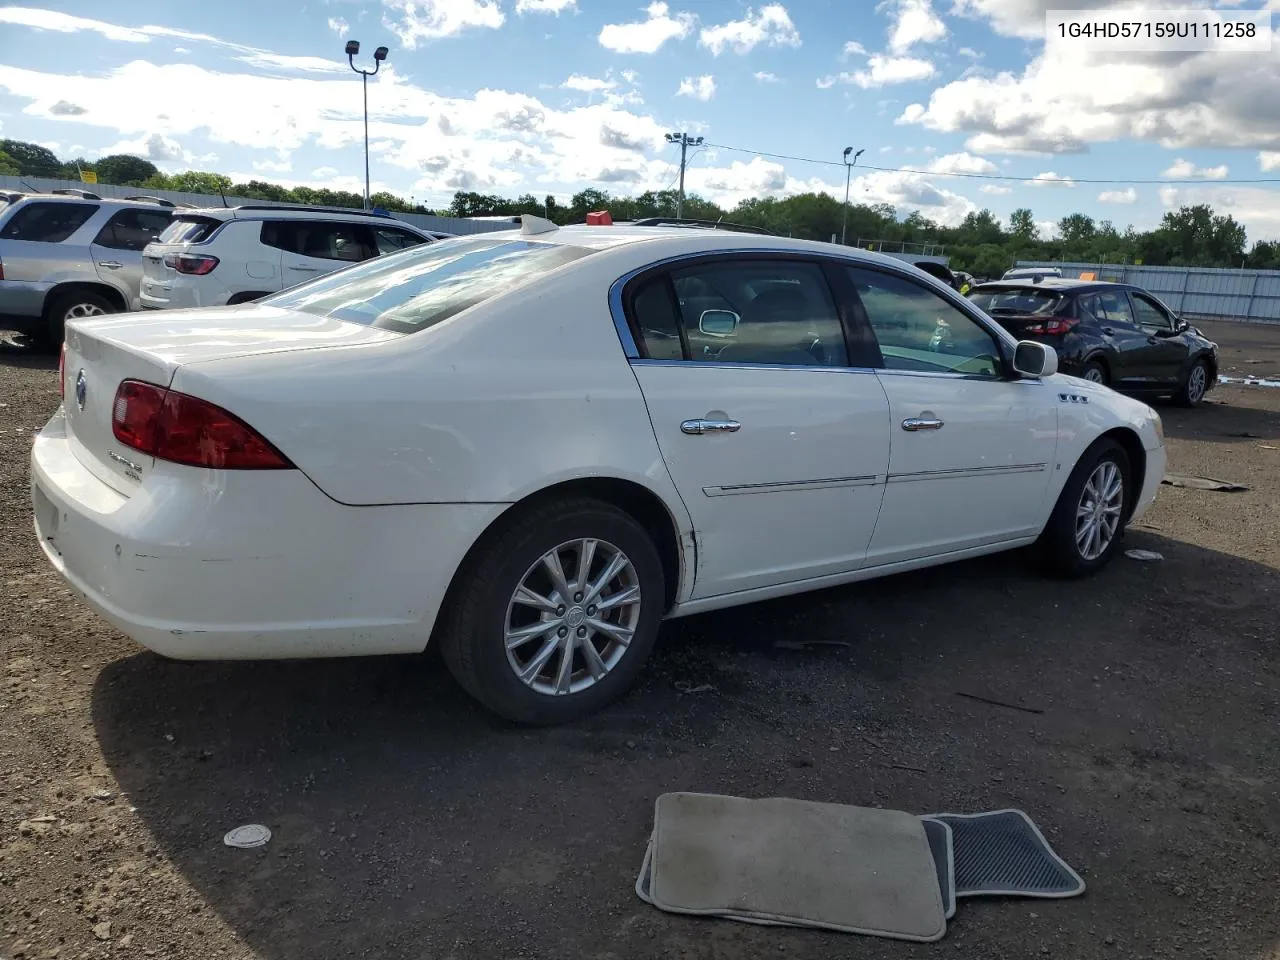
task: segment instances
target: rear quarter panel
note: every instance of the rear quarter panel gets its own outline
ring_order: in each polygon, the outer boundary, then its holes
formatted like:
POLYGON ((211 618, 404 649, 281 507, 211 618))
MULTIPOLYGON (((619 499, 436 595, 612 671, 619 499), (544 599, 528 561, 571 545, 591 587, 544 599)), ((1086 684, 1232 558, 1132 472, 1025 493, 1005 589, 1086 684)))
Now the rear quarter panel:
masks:
POLYGON ((180 368, 172 386, 211 400, 242 417, 280 448, 329 496, 344 504, 509 503, 561 481, 586 477, 609 477, 633 481, 655 492, 666 504, 684 532, 689 524, 658 448, 643 396, 624 354, 607 305, 608 284, 640 260, 626 250, 600 252, 521 290, 496 298, 431 328, 384 343, 194 363, 180 368))

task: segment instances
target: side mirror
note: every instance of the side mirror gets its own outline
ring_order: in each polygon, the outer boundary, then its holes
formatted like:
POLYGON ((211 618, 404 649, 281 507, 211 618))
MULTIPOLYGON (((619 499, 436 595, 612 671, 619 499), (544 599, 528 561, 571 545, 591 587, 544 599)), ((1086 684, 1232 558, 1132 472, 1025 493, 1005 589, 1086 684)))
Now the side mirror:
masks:
POLYGON ((712 309, 703 311, 699 319, 699 329, 701 333, 707 336, 724 338, 733 335, 740 320, 739 314, 729 310, 712 309))
POLYGON ((1034 341, 1019 341, 1016 347, 1013 364, 1015 372, 1022 376, 1032 378, 1041 378, 1054 375, 1058 369, 1058 359, 1056 351, 1050 346, 1034 341))
POLYGON ((1182 333, 1191 328, 1189 322, 1183 319, 1177 318, 1175 321, 1175 333, 1182 333))

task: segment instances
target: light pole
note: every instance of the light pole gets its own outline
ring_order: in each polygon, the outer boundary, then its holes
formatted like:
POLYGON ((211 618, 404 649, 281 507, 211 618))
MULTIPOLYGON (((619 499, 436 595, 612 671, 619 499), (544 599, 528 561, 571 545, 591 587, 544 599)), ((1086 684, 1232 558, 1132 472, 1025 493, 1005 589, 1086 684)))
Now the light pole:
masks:
POLYGON ((858 157, 865 151, 861 148, 854 154, 851 162, 849 156, 853 151, 853 147, 846 147, 843 152, 843 161, 846 166, 846 191, 844 205, 844 211, 842 219, 841 242, 843 246, 846 242, 847 219, 849 208, 849 195, 852 169, 856 164, 858 157))
POLYGON ((351 69, 362 76, 364 107, 364 142, 365 164, 365 178, 364 209, 371 209, 368 120, 367 81, 370 76, 376 75, 382 62, 386 60, 389 51, 386 46, 381 46, 376 49, 373 56, 375 63, 373 71, 367 71, 356 67, 354 63, 354 56, 359 54, 360 46, 359 41, 351 40, 346 42, 345 49, 351 69))
POLYGON ((687 148, 691 146, 699 146, 705 141, 703 137, 691 137, 686 133, 669 133, 664 136, 668 143, 679 143, 681 147, 681 156, 679 178, 679 187, 677 207, 677 219, 682 219, 682 214, 684 198, 684 184, 687 148))

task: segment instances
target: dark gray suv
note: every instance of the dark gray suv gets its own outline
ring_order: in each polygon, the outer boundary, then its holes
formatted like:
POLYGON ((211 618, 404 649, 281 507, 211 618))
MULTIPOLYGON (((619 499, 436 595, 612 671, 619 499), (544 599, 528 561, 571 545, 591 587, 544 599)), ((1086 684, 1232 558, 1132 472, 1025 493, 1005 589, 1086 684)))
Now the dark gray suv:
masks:
POLYGON ((0 327, 29 335, 40 344, 51 347, 60 344, 66 320, 137 309, 142 270, 142 250, 168 226, 175 208, 170 201, 149 197, 106 199, 87 191, 65 189, 46 194, 0 193, 0 327))

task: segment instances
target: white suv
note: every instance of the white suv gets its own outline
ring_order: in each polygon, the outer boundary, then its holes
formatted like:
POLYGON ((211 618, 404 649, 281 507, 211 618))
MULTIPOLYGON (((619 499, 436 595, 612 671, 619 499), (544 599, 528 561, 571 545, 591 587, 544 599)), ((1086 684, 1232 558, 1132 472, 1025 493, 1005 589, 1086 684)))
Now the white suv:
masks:
POLYGON ((426 231, 382 213, 320 207, 285 207, 266 205, 243 205, 235 207, 182 210, 156 241, 145 247, 139 302, 143 309, 202 307, 242 303, 374 257, 450 236, 426 231))

